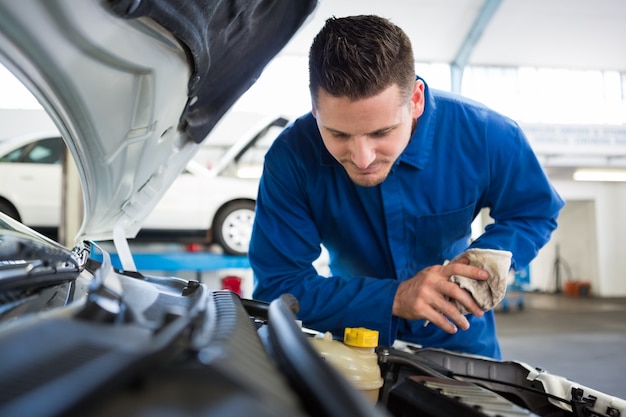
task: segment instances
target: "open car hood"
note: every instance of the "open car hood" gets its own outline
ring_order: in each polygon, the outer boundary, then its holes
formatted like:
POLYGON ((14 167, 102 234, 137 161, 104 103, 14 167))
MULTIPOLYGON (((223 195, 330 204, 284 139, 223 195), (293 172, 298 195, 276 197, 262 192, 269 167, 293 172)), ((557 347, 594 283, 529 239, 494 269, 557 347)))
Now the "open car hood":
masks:
POLYGON ((84 196, 84 219, 76 240, 108 240, 114 237, 134 237, 145 219, 215 125, 240 96, 254 83, 267 63, 281 50, 316 6, 317 0, 252 0, 240 1, 202 0, 84 0, 0 0, 0 59, 30 90, 51 116, 66 142, 78 169, 84 196))

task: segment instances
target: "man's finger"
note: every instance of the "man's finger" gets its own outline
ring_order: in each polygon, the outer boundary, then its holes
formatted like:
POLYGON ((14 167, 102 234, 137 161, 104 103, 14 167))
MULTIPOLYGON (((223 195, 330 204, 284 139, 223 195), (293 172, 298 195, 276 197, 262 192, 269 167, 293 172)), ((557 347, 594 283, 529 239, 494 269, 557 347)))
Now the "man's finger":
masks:
POLYGON ((442 329, 447 331, 452 330, 451 326, 448 324, 451 322, 463 330, 467 330, 470 326, 467 319, 459 310, 455 304, 447 299, 442 297, 441 299, 433 303, 434 312, 436 315, 437 322, 433 321, 437 325, 441 324, 442 329))
POLYGON ((450 334, 455 334, 458 330, 457 326, 450 321, 443 314, 433 311, 433 314, 429 315, 431 318, 426 320, 424 326, 434 325, 440 328, 450 334))
POLYGON ((447 308, 449 309, 443 310, 440 305, 440 311, 441 311, 463 329, 467 329, 460 323, 467 323, 469 328, 469 324, 466 319, 453 302, 449 302, 450 299, 456 301, 465 307, 467 311, 479 317, 480 317, 485 313, 470 293, 455 283, 447 281, 440 286, 440 290, 445 297, 447 303, 454 307, 453 309, 447 308))
POLYGON ((448 276, 457 275, 479 280, 486 280, 490 278, 489 274, 486 270, 467 264, 456 261, 446 264, 441 270, 441 272, 448 276))

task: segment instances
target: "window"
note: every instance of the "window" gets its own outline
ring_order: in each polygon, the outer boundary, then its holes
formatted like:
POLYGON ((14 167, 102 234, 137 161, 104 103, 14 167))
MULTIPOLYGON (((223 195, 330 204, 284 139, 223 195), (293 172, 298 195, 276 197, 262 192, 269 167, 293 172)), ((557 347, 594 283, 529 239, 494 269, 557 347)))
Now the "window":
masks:
POLYGON ((45 139, 34 143, 26 147, 24 154, 19 162, 45 164, 60 164, 63 150, 63 141, 59 138, 51 138, 49 139, 45 139))

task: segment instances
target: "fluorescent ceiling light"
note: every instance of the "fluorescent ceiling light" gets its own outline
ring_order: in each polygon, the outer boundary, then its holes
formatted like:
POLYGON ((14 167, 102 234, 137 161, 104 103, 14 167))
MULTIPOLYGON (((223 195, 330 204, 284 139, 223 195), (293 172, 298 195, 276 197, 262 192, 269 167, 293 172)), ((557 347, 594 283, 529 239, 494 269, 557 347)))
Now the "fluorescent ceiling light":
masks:
POLYGON ((626 169, 577 169, 573 175, 573 179, 577 181, 585 181, 608 182, 626 182, 626 169))

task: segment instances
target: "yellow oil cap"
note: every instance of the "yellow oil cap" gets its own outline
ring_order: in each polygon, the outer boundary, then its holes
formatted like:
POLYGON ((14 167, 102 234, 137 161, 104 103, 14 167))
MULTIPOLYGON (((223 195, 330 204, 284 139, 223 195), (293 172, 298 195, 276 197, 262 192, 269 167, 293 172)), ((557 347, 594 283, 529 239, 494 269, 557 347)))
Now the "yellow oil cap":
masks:
POLYGON ((365 347, 370 348, 378 346, 378 342, 379 332, 375 330, 374 330, 361 327, 357 328, 345 328, 344 335, 344 343, 347 345, 357 347, 365 347))

